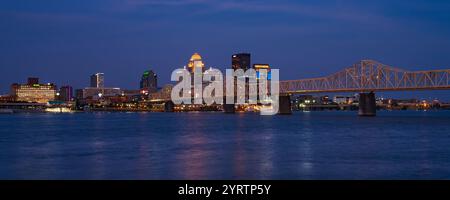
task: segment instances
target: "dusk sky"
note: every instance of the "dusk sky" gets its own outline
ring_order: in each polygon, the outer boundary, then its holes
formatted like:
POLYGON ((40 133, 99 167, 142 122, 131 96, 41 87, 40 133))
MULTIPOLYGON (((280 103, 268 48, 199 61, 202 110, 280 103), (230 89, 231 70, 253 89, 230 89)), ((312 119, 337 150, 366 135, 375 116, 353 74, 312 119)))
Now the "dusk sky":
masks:
MULTIPOLYGON (((8 93, 10 85, 15 82, 24 83, 28 76, 40 77, 43 82, 54 82, 59 86, 68 84, 76 88, 88 87, 90 75, 96 72, 105 72, 105 86, 137 89, 142 72, 150 68, 158 74, 160 85, 170 83, 170 73, 176 68, 184 66, 193 53, 197 52, 202 56, 207 67, 229 68, 231 64, 231 53, 248 52, 252 54, 252 63, 267 63, 280 70, 281 79, 311 78, 331 74, 362 59, 371 59, 407 70, 450 69, 450 0, 427 0, 397 1, 387 0, 367 1, 355 0, 329 1, 317 0, 295 1, 240 0, 236 1, 214 0, 8 0, 0 0, 0 94, 8 93)), ((426 95, 450 98, 449 91, 437 91, 426 95)))

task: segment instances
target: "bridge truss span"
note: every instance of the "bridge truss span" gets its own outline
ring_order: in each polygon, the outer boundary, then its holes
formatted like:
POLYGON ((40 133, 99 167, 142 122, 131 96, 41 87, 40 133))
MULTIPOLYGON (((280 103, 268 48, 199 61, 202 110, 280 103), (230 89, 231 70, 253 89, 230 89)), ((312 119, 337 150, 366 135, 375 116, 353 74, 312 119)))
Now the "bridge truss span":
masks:
POLYGON ((347 68, 334 74, 324 77, 317 78, 296 80, 280 81, 280 93, 288 94, 299 93, 337 92, 363 92, 386 91, 417 90, 450 89, 450 69, 440 70, 418 71, 409 71, 385 65, 376 61, 370 60, 363 60, 347 68))

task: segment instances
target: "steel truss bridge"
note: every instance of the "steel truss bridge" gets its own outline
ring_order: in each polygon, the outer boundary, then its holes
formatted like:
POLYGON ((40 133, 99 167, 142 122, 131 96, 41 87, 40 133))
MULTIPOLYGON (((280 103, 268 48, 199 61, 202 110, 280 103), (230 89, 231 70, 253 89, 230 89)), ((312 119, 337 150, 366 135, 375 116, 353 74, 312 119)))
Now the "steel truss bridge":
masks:
POLYGON ((363 60, 334 74, 324 77, 307 79, 280 81, 280 94, 287 94, 316 93, 323 92, 364 92, 387 91, 422 90, 450 89, 450 69, 421 71, 409 71, 393 67, 371 60, 363 60))

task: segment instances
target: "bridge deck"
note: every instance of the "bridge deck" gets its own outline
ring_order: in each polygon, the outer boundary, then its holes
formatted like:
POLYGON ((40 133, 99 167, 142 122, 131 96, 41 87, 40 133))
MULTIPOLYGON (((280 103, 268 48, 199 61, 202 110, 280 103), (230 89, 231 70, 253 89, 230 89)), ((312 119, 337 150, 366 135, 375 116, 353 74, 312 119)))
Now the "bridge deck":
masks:
POLYGON ((317 78, 285 81, 280 81, 280 94, 305 93, 338 92, 364 92, 387 91, 423 90, 443 90, 450 89, 450 69, 422 71, 408 71, 388 66, 372 60, 363 60, 343 70, 329 76, 317 78))

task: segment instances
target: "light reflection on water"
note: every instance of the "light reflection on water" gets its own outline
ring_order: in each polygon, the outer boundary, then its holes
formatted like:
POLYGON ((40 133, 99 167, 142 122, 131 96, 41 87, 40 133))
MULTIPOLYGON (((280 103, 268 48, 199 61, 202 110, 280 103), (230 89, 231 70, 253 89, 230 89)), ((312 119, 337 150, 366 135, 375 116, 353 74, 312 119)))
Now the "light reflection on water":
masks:
POLYGON ((296 113, 291 116, 262 116, 255 114, 191 113, 91 113, 69 114, 26 114, 0 115, 0 179, 387 179, 450 179, 450 111, 422 112, 401 111, 397 112, 379 112, 376 118, 358 118, 354 112, 320 112, 296 113))

